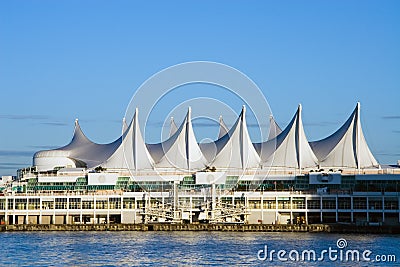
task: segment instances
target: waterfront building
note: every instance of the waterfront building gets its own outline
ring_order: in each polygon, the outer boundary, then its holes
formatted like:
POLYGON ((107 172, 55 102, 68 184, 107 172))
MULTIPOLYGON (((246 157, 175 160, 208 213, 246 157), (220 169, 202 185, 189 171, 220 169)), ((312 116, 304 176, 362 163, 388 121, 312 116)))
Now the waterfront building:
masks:
POLYGON ((57 149, 35 152, 32 166, 18 171, 16 181, 10 180, 2 188, 0 199, 0 223, 5 224, 61 224, 84 223, 148 223, 152 222, 189 223, 250 223, 283 224, 341 223, 367 225, 400 224, 400 165, 379 165, 369 148, 362 130, 360 118, 360 104, 354 110, 342 127, 325 139, 313 142, 308 141, 303 126, 301 104, 287 127, 282 130, 271 116, 268 140, 261 143, 252 143, 247 128, 245 107, 232 127, 228 129, 221 117, 218 139, 213 142, 198 144, 192 125, 190 108, 178 128, 172 118, 169 139, 157 144, 146 144, 140 131, 137 108, 131 122, 124 122, 124 134, 110 144, 97 144, 87 138, 76 119, 74 134, 70 143, 57 149))

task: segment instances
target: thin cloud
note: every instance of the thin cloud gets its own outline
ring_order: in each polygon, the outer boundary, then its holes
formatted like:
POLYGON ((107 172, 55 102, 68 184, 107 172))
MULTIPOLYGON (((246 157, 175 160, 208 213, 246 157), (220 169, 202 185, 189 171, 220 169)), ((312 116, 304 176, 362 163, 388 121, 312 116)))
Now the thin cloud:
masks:
POLYGON ((0 170, 12 170, 28 167, 29 165, 28 163, 26 164, 4 163, 0 163, 0 170))
POLYGON ((101 123, 99 122, 103 123, 106 122, 117 123, 121 124, 122 123, 122 119, 119 120, 115 119, 106 119, 108 120, 100 119, 79 119, 79 122, 88 123, 101 123))
POLYGON ((262 122, 262 124, 252 123, 247 123, 247 127, 250 128, 254 128, 267 127, 267 124, 263 124, 262 122))
POLYGON ((35 149, 41 149, 48 150, 57 148, 60 146, 56 146, 42 145, 32 145, 27 147, 35 149))
MULTIPOLYGON (((11 170, 20 169, 24 167, 19 168, 7 166, 4 166, 0 165, 0 170, 11 170)), ((13 175, 15 175, 14 173, 13 175)))
POLYGON ((400 119, 400 115, 393 115, 391 116, 383 116, 382 119, 391 120, 395 120, 400 119))
POLYGON ((400 134, 400 130, 394 130, 393 133, 397 133, 400 134))
POLYGON ((1 167, 2 166, 15 167, 25 166, 28 164, 18 163, 2 162, 0 162, 1 167))
POLYGON ((66 126, 70 125, 68 123, 58 122, 41 122, 40 124, 44 125, 53 126, 66 126))
POLYGON ((323 127, 335 125, 339 124, 336 122, 331 122, 324 121, 320 122, 303 122, 304 126, 309 127, 323 127))
POLYGON ((4 150, 0 150, 0 156, 5 156, 22 157, 30 157, 36 152, 34 151, 18 151, 4 150))
POLYGON ((400 153, 390 153, 382 152, 373 153, 376 155, 387 156, 400 156, 400 153))
POLYGON ((0 114, 0 119, 18 120, 46 120, 51 118, 49 116, 41 115, 22 115, 4 114, 0 114))
POLYGON ((202 127, 214 127, 219 126, 218 123, 214 123, 200 122, 193 122, 193 126, 202 127))
POLYGON ((141 123, 141 127, 143 124, 143 126, 152 127, 168 127, 170 126, 169 122, 167 123, 162 122, 158 121, 160 122, 153 122, 141 123))
MULTIPOLYGON (((198 127, 219 127, 219 123, 215 122, 216 123, 198 122, 192 122, 193 126, 198 127)), ((158 122, 150 122, 146 124, 146 126, 157 127, 164 127, 168 128, 170 127, 170 123, 158 122)), ((267 124, 261 123, 263 124, 251 123, 247 123, 247 127, 250 128, 256 128, 263 127, 267 127, 267 124)), ((232 126, 228 125, 227 125, 229 129, 232 126)), ((180 125, 181 124, 177 124, 178 128, 180 125)))

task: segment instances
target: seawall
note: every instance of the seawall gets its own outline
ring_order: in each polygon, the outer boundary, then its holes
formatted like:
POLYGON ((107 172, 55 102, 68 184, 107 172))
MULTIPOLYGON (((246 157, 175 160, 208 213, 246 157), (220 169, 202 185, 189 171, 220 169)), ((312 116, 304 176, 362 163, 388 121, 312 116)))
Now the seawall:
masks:
POLYGON ((27 224, 5 225, 0 225, 0 232, 25 231, 213 231, 236 232, 309 232, 340 233, 367 233, 378 234, 382 233, 387 234, 400 234, 400 226, 360 226, 352 225, 330 224, 292 225, 251 224, 162 224, 159 223, 155 224, 27 224))

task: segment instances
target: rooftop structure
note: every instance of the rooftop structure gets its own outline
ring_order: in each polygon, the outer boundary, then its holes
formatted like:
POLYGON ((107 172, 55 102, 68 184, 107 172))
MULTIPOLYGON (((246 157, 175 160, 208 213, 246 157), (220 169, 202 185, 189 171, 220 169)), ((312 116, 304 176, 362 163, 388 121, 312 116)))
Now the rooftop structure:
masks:
POLYGON ((196 139, 191 120, 191 110, 189 109, 181 125, 177 127, 172 117, 169 138, 162 143, 154 144, 146 144, 141 134, 138 119, 138 109, 129 125, 124 121, 124 134, 112 143, 106 144, 97 144, 87 138, 81 129, 78 120, 75 121, 75 131, 71 141, 68 145, 55 149, 36 152, 33 158, 33 165, 39 171, 47 171, 62 167, 77 168, 81 167, 92 169, 99 167, 118 170, 127 169, 134 172, 155 170, 156 171, 193 172, 202 170, 208 167, 213 167, 217 170, 232 171, 239 170, 274 169, 307 171, 320 168, 328 168, 352 170, 369 169, 379 169, 380 165, 371 153, 363 133, 360 120, 360 103, 356 107, 345 123, 334 133, 325 139, 309 142, 305 133, 302 120, 302 108, 300 104, 290 123, 282 130, 271 116, 270 121, 270 131, 267 141, 260 143, 252 143, 247 128, 245 107, 232 127, 228 129, 221 116, 218 139, 212 142, 198 144, 196 139))

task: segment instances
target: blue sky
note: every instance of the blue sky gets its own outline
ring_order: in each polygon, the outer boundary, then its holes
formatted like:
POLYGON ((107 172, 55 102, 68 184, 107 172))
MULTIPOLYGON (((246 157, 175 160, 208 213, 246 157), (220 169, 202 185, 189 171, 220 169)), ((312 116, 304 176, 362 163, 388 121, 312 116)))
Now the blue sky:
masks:
MULTIPOLYGON (((400 1, 161 1, 157 2, 145 1, 138 3, 134 1, 0 1, 0 175, 14 174, 17 168, 30 165, 34 151, 63 145, 69 142, 73 132, 74 119, 79 117, 81 126, 89 138, 100 143, 113 141, 121 132, 121 120, 131 97, 139 86, 154 73, 177 63, 199 60, 215 61, 229 65, 243 72, 256 82, 266 97, 279 124, 284 127, 293 115, 299 103, 303 104, 303 119, 308 140, 320 139, 334 132, 350 115, 357 101, 361 102, 363 130, 372 151, 380 163, 395 163, 400 157, 400 48, 400 1)), ((175 118, 178 123, 183 118, 175 118)))

